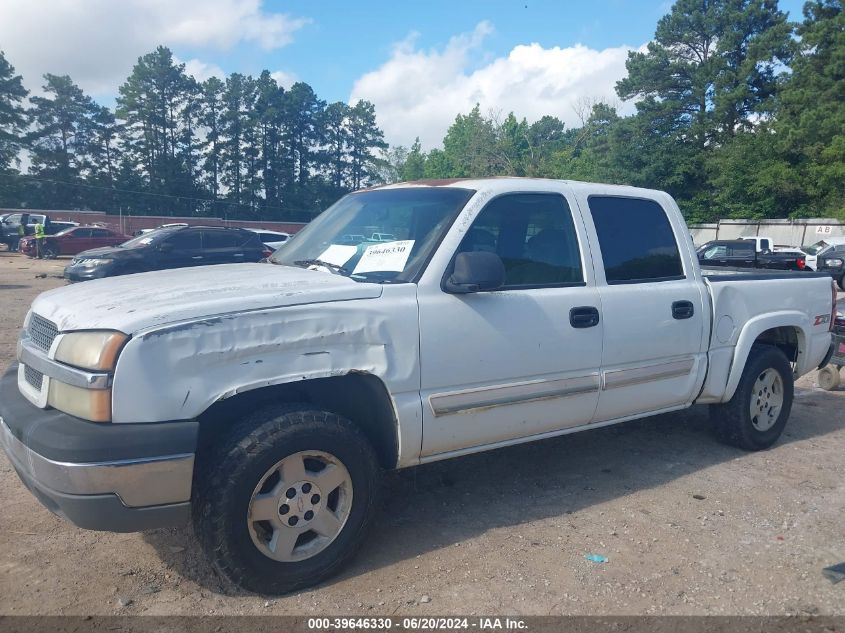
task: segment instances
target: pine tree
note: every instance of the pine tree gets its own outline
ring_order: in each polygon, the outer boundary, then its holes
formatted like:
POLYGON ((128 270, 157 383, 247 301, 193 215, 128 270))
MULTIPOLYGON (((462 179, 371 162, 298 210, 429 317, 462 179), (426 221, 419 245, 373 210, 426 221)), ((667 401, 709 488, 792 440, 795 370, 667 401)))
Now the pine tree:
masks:
POLYGON ((29 92, 23 87, 22 76, 15 74, 15 68, 7 61, 4 53, 0 50, 0 206, 17 206, 16 202, 22 198, 24 188, 21 181, 16 176, 18 172, 19 156, 26 142, 25 137, 27 122, 26 112, 23 103, 29 92))

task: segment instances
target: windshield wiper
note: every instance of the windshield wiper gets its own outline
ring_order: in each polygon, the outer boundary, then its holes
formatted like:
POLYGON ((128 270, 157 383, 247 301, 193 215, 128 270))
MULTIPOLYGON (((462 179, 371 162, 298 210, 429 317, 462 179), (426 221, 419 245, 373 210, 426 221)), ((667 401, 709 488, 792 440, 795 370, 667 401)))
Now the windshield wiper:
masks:
POLYGON ((302 267, 313 266, 322 266, 328 268, 338 274, 349 276, 352 273, 348 269, 340 265, 318 259, 307 259, 303 260, 299 260, 293 261, 294 265, 302 267))

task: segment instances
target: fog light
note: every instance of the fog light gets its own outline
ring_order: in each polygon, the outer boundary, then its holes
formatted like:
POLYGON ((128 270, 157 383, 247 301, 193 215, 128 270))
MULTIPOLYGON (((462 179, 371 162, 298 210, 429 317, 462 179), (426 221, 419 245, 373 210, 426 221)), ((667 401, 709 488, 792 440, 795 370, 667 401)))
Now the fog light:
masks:
POLYGON ((47 404, 65 413, 87 420, 97 422, 111 422, 111 389, 86 389, 66 384, 51 378, 49 386, 47 404))

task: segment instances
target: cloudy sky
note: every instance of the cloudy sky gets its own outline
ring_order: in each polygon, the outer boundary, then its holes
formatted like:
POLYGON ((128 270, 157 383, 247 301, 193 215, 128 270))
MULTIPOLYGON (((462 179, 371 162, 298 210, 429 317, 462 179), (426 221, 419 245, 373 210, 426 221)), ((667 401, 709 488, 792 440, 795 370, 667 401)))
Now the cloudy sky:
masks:
MULTIPOLYGON (((513 112, 532 121, 545 114, 554 114, 570 125, 577 123, 577 103, 600 98, 616 103, 614 83, 625 74, 624 64, 628 51, 642 47, 653 35, 656 22, 672 4, 666 0, 410 0, 406 2, 270 0, 1 0, 0 5, 0 47, 30 89, 37 92, 44 73, 69 74, 85 91, 111 107, 118 88, 139 56, 164 43, 198 80, 235 71, 256 74, 266 67, 285 86, 299 79, 308 82, 322 99, 354 102, 363 98, 375 103, 379 122, 389 143, 409 145, 418 135, 426 149, 438 145, 454 117, 479 103, 484 114, 513 112)), ((799 21, 803 0, 780 0, 780 7, 799 21)), ((617 103, 624 111, 632 106, 617 103)))

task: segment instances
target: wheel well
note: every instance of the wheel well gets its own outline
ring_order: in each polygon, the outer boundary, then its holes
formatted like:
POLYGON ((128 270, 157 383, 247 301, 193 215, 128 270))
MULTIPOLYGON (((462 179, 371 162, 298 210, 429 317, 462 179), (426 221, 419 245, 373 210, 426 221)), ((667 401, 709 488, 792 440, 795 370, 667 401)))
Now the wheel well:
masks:
POLYGON ((359 426, 375 449, 382 467, 389 469, 395 468, 398 457, 398 425, 391 399, 386 388, 380 379, 370 373, 352 372, 347 375, 294 382, 247 391, 217 402, 199 416, 200 432, 198 447, 200 451, 216 443, 246 413, 269 403, 305 403, 333 412, 350 420, 359 426))
POLYGON ((800 348, 799 341, 799 332, 798 328, 791 326, 783 326, 769 329, 761 333, 756 339, 754 344, 762 344, 773 345, 782 351, 790 362, 797 362, 800 348))

